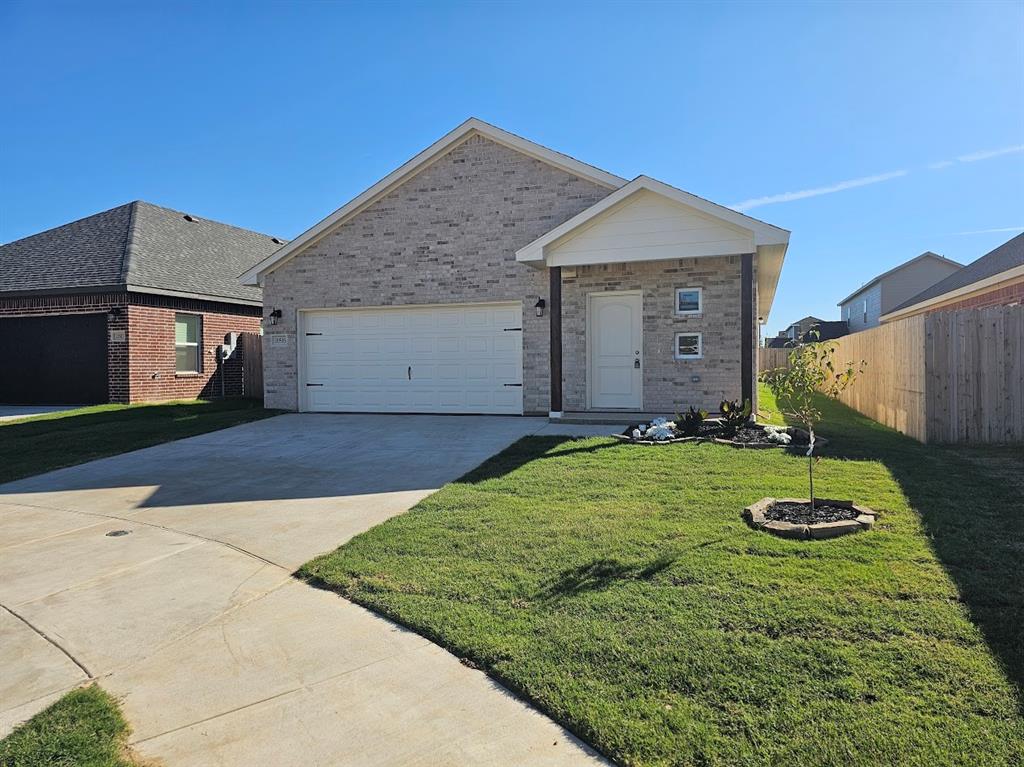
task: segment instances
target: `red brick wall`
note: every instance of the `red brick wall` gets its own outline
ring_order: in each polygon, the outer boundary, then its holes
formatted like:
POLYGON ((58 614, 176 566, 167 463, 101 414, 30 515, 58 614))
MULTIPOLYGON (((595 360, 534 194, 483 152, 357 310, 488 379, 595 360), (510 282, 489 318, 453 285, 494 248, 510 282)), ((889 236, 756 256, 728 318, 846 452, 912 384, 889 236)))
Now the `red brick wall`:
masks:
POLYGON ((124 403, 129 402, 128 375, 128 342, 109 342, 109 330, 128 330, 128 316, 126 310, 128 303, 128 293, 108 293, 90 295, 58 295, 0 298, 0 317, 109 313, 112 308, 120 311, 118 316, 108 316, 108 346, 107 359, 108 381, 108 395, 111 402, 124 403))
POLYGON ((936 311, 950 311, 960 309, 973 309, 994 306, 1024 303, 1024 280, 1013 284, 998 286, 987 292, 973 296, 957 302, 930 309, 929 313, 936 311))
MULTIPOLYGON (((69 314, 108 313, 108 394, 111 402, 120 403, 194 398, 202 396, 219 397, 221 391, 216 352, 228 332, 260 332, 260 307, 238 306, 199 300, 122 292, 90 295, 61 295, 0 298, 0 317, 69 314), (178 311, 202 315, 202 374, 183 377, 175 373, 174 316, 178 311), (126 341, 110 341, 110 330, 126 330, 126 341), (109 316, 110 309, 117 309, 120 314, 109 316)), ((226 396, 240 396, 242 376, 241 351, 237 350, 223 365, 226 396)))
POLYGON ((129 365, 130 397, 131 402, 221 396, 221 376, 223 376, 225 396, 242 396, 241 353, 239 349, 218 367, 217 351, 229 332, 258 332, 261 318, 185 307, 172 308, 132 305, 128 307, 130 360, 129 365), (176 373, 175 338, 175 315, 179 312, 202 315, 201 374, 176 373))

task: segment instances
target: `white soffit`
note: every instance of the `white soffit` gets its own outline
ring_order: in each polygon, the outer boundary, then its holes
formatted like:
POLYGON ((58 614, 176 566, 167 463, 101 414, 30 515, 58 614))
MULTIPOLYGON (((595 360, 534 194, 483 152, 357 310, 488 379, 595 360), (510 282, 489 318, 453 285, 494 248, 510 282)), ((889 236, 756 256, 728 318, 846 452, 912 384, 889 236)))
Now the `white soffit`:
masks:
POLYGON ((430 146, 349 202, 240 276, 240 282, 249 285, 261 285, 265 274, 276 268, 306 247, 327 234, 333 229, 389 193, 458 145, 476 134, 579 177, 610 189, 617 189, 627 183, 625 179, 510 133, 476 118, 470 118, 430 146))

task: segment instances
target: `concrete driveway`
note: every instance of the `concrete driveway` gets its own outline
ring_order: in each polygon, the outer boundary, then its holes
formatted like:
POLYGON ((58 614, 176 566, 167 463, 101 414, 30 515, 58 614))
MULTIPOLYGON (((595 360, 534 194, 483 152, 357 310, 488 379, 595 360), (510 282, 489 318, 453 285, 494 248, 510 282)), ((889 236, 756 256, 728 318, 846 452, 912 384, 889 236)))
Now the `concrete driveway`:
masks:
POLYGON ((434 644, 334 595, 297 582, 289 575, 304 561, 401 512, 520 437, 537 433, 611 433, 609 426, 553 427, 540 418, 311 415, 286 415, 0 485, 0 735, 90 677, 122 699, 137 751, 170 765, 568 765, 604 763, 561 728, 434 644))
POLYGON ((8 405, 0 404, 0 421, 15 420, 35 416, 56 413, 87 406, 83 405, 8 405))

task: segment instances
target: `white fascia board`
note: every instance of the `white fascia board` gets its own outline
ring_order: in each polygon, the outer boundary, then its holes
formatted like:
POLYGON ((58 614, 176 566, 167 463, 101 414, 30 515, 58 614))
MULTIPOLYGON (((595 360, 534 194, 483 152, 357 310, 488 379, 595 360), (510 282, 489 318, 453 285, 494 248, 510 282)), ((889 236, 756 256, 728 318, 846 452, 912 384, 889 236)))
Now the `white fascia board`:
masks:
POLYGON ((472 136, 478 134, 498 143, 579 177, 610 189, 618 189, 627 180, 520 137, 475 118, 470 118, 349 202, 240 276, 240 281, 247 285, 260 285, 263 276, 346 220, 382 197, 458 145, 472 136))
POLYGON ((544 249, 612 208, 639 191, 646 190, 659 195, 751 234, 755 246, 786 245, 789 239, 788 231, 683 191, 646 176, 640 176, 557 227, 551 230, 516 252, 517 261, 535 263, 544 261, 544 249))
POLYGON ((1004 282, 1018 278, 1024 277, 1024 264, 982 279, 970 284, 888 313, 880 316, 880 322, 889 322, 917 314, 929 308, 967 297, 973 294, 1004 282))

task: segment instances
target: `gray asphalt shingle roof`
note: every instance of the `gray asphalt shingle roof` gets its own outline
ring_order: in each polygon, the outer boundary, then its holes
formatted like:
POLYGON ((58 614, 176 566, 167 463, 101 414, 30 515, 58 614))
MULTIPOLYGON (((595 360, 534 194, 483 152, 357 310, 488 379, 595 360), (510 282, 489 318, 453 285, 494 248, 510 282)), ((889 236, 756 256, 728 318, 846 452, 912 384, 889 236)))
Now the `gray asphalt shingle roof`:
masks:
POLYGON ((899 305, 890 311, 897 311, 921 302, 967 286, 984 279, 1024 264, 1024 232, 984 255, 899 305))
POLYGON ((261 289, 239 284, 238 275, 279 248, 283 240, 140 201, 136 201, 0 246, 0 294, 89 289, 127 289, 139 292, 167 291, 230 301, 261 302, 261 289))

